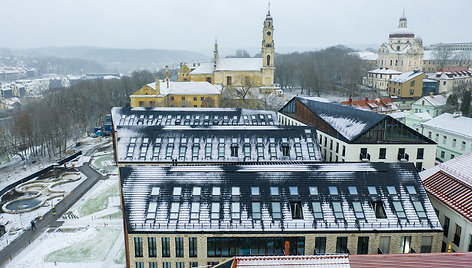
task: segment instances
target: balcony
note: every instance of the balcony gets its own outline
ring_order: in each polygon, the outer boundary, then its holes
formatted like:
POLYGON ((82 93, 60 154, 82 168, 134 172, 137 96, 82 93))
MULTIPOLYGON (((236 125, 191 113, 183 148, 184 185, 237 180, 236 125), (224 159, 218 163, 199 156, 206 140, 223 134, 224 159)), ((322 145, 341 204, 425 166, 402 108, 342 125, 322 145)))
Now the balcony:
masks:
POLYGON ((397 157, 397 159, 398 161, 407 162, 409 161, 409 155, 406 153, 399 153, 397 157))
POLYGON ((364 162, 370 162, 370 158, 371 158, 370 154, 368 153, 365 155, 361 153, 360 152, 360 157, 359 159, 364 162))

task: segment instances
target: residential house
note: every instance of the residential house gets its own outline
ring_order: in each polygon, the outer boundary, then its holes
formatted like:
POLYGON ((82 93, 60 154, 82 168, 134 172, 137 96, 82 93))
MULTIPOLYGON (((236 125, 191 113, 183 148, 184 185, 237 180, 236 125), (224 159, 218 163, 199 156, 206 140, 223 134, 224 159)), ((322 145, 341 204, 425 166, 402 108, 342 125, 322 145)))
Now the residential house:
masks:
POLYGON ((400 75, 388 81, 387 88, 387 93, 392 96, 396 96, 400 98, 414 98, 421 97, 422 95, 423 79, 427 77, 424 73, 417 70, 412 71, 403 73, 400 75))
POLYGON ((415 113, 421 113, 425 112, 429 114, 433 118, 439 115, 443 112, 446 105, 447 99, 449 96, 449 94, 441 94, 439 95, 434 95, 424 96, 412 103, 412 108, 411 110, 415 113))
POLYGON ((385 113, 385 114, 397 112, 399 111, 397 105, 393 103, 392 99, 388 98, 370 99, 366 98, 363 100, 352 100, 352 98, 349 98, 349 101, 345 101, 341 103, 347 105, 349 105, 358 108, 370 111, 372 111, 380 113, 385 113))
POLYGON ((365 84, 367 86, 379 89, 380 90, 386 90, 387 88, 387 84, 388 80, 392 79, 397 76, 403 73, 392 69, 384 68, 380 68, 378 69, 372 70, 368 72, 367 81, 365 84))
POLYGON ((446 67, 440 69, 434 74, 427 77, 434 80, 439 81, 438 88, 439 93, 453 93, 453 88, 462 84, 467 83, 472 81, 472 74, 468 67, 460 66, 452 66, 446 67))

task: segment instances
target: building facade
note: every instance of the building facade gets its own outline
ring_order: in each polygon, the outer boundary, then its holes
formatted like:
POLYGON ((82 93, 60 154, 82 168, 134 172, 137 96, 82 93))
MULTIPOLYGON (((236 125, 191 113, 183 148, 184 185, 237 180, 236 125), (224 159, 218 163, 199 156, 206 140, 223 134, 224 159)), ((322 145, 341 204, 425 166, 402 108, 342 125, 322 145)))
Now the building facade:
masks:
POLYGON ((470 70, 466 67, 458 66, 453 66, 451 67, 446 67, 439 69, 437 73, 430 75, 429 78, 430 79, 438 81, 438 92, 441 94, 449 94, 453 93, 454 88, 463 84, 472 82, 472 74, 470 70))
POLYGON ((400 162, 405 161, 415 163, 419 171, 420 170, 434 166, 435 159, 436 145, 432 140, 411 129, 388 115, 363 110, 333 102, 321 98, 307 97, 293 97, 279 112, 279 123, 290 125, 311 125, 316 127, 322 156, 325 161, 332 162, 356 162, 360 161, 381 162, 400 162))
POLYGON ((421 124, 422 128, 421 129, 422 134, 433 140, 437 143, 436 159, 442 162, 447 161, 455 157, 472 151, 472 118, 462 116, 461 114, 456 114, 444 113, 426 122, 421 124))
POLYGON ((388 98, 384 98, 374 99, 365 98, 364 100, 353 100, 350 97, 349 101, 345 101, 341 104, 348 105, 365 110, 388 114, 390 113, 394 113, 399 111, 399 108, 393 103, 392 99, 388 98))
POLYGON ((275 69, 274 61, 275 49, 273 36, 274 32, 273 18, 271 16, 269 11, 266 16, 262 32, 263 36, 261 48, 261 58, 222 58, 219 56, 218 45, 215 41, 214 53, 212 62, 198 64, 196 68, 190 68, 185 63, 179 71, 178 79, 182 82, 187 81, 208 82, 226 87, 241 87, 250 86, 255 88, 259 88, 262 92, 271 92, 278 89, 274 83, 274 75, 275 69))
POLYGON ((415 71, 406 72, 388 81, 387 86, 387 93, 392 96, 396 96, 403 99, 414 98, 422 97, 423 79, 427 77, 424 73, 414 70, 415 71))
POLYGON ((127 262, 129 267, 193 267, 216 264, 234 256, 257 256, 304 255, 340 253, 363 254, 425 252, 439 252, 442 229, 414 166, 408 163, 335 163, 331 164, 299 165, 203 166, 153 167, 136 166, 120 168, 127 262))
POLYGON ((443 239, 441 249, 442 252, 467 252, 472 251, 472 207, 469 203, 472 193, 472 174, 470 166, 472 162, 472 153, 468 153, 445 162, 433 168, 424 171, 420 173, 423 183, 444 230, 443 239))
POLYGON ((381 68, 381 69, 372 70, 368 72, 367 81, 365 84, 367 86, 379 89, 380 90, 386 90, 387 88, 387 82, 397 76, 403 73, 392 69, 385 69, 381 68))
POLYGON ((411 110, 415 113, 421 113, 425 112, 429 114, 433 118, 442 114, 446 104, 449 95, 443 94, 439 95, 433 95, 425 96, 412 103, 412 108, 411 110))

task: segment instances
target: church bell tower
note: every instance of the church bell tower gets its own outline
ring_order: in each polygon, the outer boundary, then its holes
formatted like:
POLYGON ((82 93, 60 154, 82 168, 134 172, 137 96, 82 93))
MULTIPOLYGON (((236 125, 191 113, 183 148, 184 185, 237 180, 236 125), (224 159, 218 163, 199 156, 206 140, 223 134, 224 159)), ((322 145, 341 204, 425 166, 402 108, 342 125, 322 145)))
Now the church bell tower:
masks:
POLYGON ((274 46, 273 33, 274 29, 273 24, 273 20, 270 14, 270 3, 269 8, 266 17, 264 21, 263 34, 261 53, 263 64, 263 85, 267 87, 268 86, 274 86, 274 46))

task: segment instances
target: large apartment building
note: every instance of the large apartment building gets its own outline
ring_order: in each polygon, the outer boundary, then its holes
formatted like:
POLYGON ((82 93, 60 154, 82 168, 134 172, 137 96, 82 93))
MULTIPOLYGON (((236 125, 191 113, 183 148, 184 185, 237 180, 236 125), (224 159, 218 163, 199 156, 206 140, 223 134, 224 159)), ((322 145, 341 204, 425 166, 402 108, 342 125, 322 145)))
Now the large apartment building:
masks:
POLYGON ((415 164, 418 170, 433 167, 435 162, 436 143, 386 114, 381 114, 356 108, 316 97, 294 97, 278 113, 279 123, 289 125, 308 125, 316 127, 322 156, 325 161, 332 162, 357 162, 361 161, 378 162, 411 162, 415 164))
POLYGON ((163 167, 155 166, 137 166, 119 167, 125 229, 125 242, 128 267, 192 267, 214 265, 233 256, 304 255, 340 253, 363 254, 426 252, 439 252, 443 231, 414 166, 410 163, 327 163, 323 164, 274 165, 178 166, 163 167))

